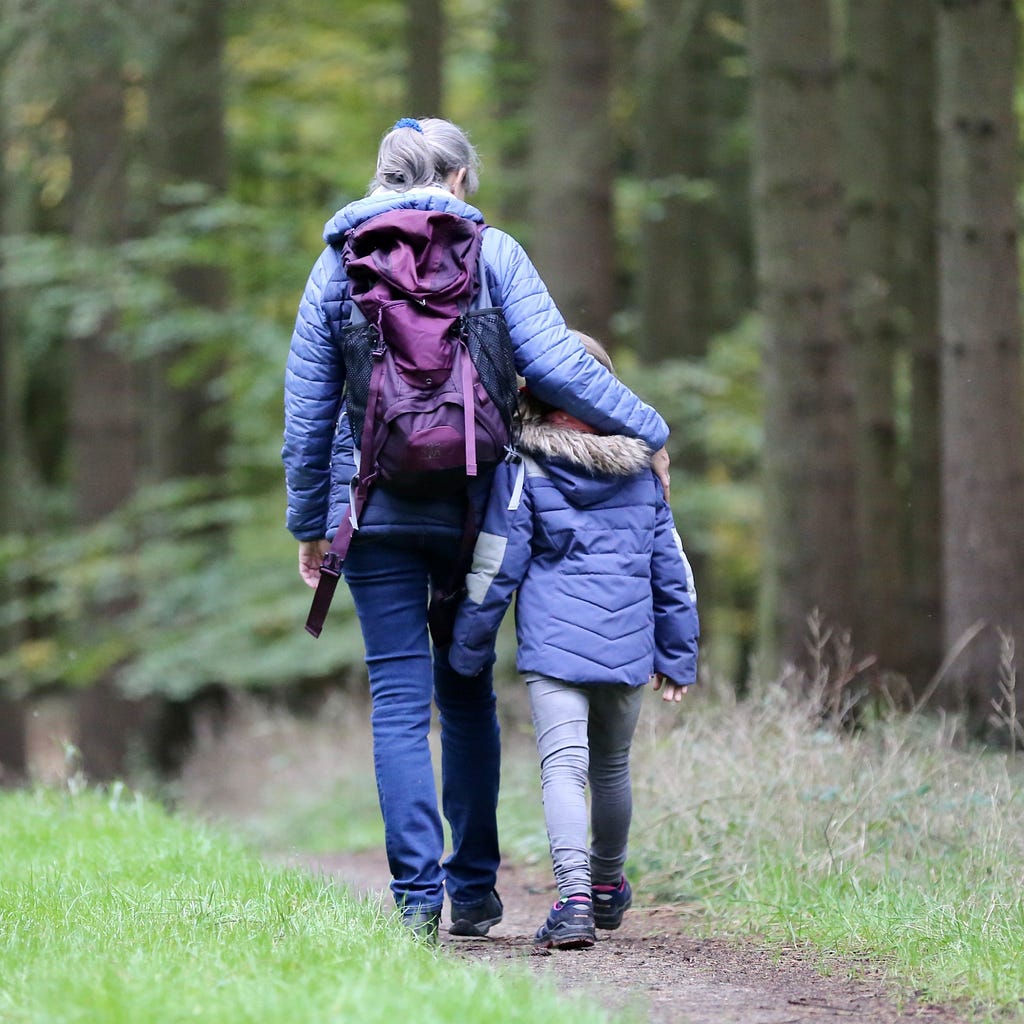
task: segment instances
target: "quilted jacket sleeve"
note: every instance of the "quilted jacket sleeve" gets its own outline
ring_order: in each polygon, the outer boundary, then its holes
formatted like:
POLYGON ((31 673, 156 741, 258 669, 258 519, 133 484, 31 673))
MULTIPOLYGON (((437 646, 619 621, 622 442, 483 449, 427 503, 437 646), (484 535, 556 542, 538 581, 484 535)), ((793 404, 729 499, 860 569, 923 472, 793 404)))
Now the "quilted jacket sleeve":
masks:
POLYGON ((333 249, 327 248, 313 267, 300 303, 286 367, 285 382, 285 423, 282 456, 285 468, 287 499, 286 526, 298 540, 322 539, 326 535, 330 484, 331 449, 344 386, 344 369, 339 350, 331 335, 324 308, 324 293, 338 266, 338 257, 333 249))
POLYGON ((457 614, 449 657, 450 665, 462 675, 472 676, 482 670, 492 656, 495 637, 513 595, 524 578, 529 564, 533 526, 532 503, 528 486, 522 487, 521 464, 513 465, 505 463, 496 470, 482 528, 477 541, 471 569, 467 577, 467 594, 457 614), (521 496, 516 499, 512 495, 521 488, 521 496))
POLYGON ((654 482, 660 494, 656 509, 655 541, 651 567, 655 622, 655 670, 677 685, 693 685, 697 680, 697 664, 699 628, 695 589, 691 570, 673 521, 671 510, 664 498, 660 483, 654 482))
POLYGON ((664 419, 590 356, 570 331, 527 254, 514 238, 490 226, 483 234, 484 257, 495 273, 503 310, 516 353, 516 369, 526 380, 531 391, 545 402, 569 412, 602 432, 639 437, 655 452, 665 444, 669 431, 664 419))

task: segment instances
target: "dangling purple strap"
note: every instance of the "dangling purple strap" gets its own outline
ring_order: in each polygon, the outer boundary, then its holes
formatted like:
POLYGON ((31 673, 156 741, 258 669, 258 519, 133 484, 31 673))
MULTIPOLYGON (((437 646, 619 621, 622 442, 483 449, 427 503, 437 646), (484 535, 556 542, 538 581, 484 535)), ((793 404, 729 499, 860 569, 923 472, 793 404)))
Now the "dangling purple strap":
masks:
POLYGON ((466 465, 466 475, 471 478, 478 475, 475 429, 475 394, 473 386, 472 361, 468 348, 463 342, 462 376, 462 386, 464 401, 464 422, 466 465))
MULTIPOLYGON (((342 520, 321 565, 319 578, 305 626, 306 631, 314 637, 319 637, 329 610, 352 538, 364 510, 370 487, 376 478, 376 473, 372 470, 366 478, 360 472, 356 476, 350 497, 350 512, 342 520)), ((376 409, 379 402, 383 372, 383 349, 379 348, 375 353, 375 360, 371 378, 360 451, 360 464, 374 466, 376 462, 376 453, 373 448, 376 409)))
POLYGON ((331 545, 322 562, 319 578, 305 626, 306 631, 314 637, 319 637, 333 598, 341 572, 342 565, 353 534, 351 519, 347 516, 339 526, 331 545))

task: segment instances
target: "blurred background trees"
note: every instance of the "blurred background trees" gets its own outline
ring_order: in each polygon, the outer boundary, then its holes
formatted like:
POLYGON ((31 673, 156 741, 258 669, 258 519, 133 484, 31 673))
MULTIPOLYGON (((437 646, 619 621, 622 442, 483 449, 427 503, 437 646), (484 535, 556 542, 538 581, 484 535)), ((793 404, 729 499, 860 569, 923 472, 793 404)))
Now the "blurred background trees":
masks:
POLYGON ((983 731, 1000 684, 1013 679, 1012 639, 1024 635, 1024 523, 1018 237, 1017 12, 1006 2, 799 0, 508 0, 256 1, 208 0, 5 0, 0 24, 3 172, 0 176, 0 763, 8 780, 25 773, 26 712, 60 697, 88 772, 103 778, 146 762, 173 769, 198 704, 218 703, 235 687, 301 700, 362 677, 362 642, 344 595, 321 642, 301 630, 307 599, 284 523, 279 447, 282 372, 295 310, 327 216, 366 190, 380 134, 399 116, 441 114, 467 127, 484 160, 479 208, 524 242, 570 323, 610 341, 624 378, 671 421, 676 521, 698 571, 706 667, 744 691, 752 672, 767 678, 829 660, 865 690, 965 711, 975 733, 983 731))

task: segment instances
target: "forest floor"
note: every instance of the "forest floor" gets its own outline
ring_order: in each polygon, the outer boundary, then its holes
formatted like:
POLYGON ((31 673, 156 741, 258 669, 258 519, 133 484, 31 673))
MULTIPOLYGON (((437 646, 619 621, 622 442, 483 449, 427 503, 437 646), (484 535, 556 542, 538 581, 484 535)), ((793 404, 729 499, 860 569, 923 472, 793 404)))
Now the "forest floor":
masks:
MULTIPOLYGON (((805 948, 780 948, 750 939, 707 937, 708 925, 695 905, 650 905, 639 890, 620 930, 599 933, 596 946, 580 951, 540 951, 531 942, 555 895, 548 861, 525 863, 513 859, 502 866, 497 887, 505 906, 504 920, 485 938, 463 939, 448 936, 446 919, 441 932, 442 952, 501 968, 518 965, 552 979, 560 990, 579 994, 636 1024, 893 1024, 912 1021, 957 1024, 970 1020, 956 1008, 922 1003, 886 981, 880 964, 845 960, 805 948)), ((304 792, 325 792, 340 777, 356 778, 360 791, 367 792, 365 769, 371 762, 365 712, 350 707, 340 715, 321 713, 316 723, 242 708, 229 727, 199 743, 181 777, 181 805, 226 823, 250 820, 256 805, 295 803, 304 792)), ((271 859, 307 869, 363 895, 379 898, 383 908, 390 910, 389 876, 383 848, 372 848, 357 852, 304 853, 300 842, 271 859)), ((506 732, 515 740, 514 724, 506 732)))
MULTIPOLYGON (((447 936, 447 919, 441 931, 442 948, 449 954, 499 967, 517 963, 554 980, 559 989, 578 993, 616 1013, 625 1012, 628 1020, 653 1024, 800 1024, 928 1022, 952 1024, 966 1020, 955 1009, 913 1002, 900 1005, 870 964, 825 959, 809 950, 764 948, 752 941, 740 942, 698 937, 685 908, 643 905, 639 896, 617 932, 599 932, 597 945, 588 950, 552 951, 535 949, 531 940, 554 895, 551 881, 540 867, 504 864, 497 885, 505 906, 504 920, 485 938, 466 939, 447 936)), ((385 908, 390 905, 387 867, 383 849, 359 853, 290 857, 289 864, 304 866, 365 896, 379 895, 385 908)))

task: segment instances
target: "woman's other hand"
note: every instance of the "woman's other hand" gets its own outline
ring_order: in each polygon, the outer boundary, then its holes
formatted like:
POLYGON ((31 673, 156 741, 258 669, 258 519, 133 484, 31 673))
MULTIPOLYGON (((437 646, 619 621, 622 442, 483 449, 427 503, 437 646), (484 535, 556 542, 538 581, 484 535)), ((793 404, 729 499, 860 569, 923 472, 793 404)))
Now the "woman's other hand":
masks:
POLYGON ((666 500, 669 500, 670 488, 670 477, 669 473, 670 459, 666 448, 664 446, 651 456, 651 465, 654 472, 661 482, 665 493, 666 500))
POLYGON ((299 572, 304 582, 310 587, 315 589, 319 582, 321 565, 325 554, 329 549, 330 545, 328 540, 324 539, 299 542, 299 572))

